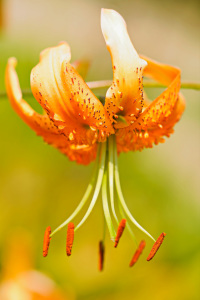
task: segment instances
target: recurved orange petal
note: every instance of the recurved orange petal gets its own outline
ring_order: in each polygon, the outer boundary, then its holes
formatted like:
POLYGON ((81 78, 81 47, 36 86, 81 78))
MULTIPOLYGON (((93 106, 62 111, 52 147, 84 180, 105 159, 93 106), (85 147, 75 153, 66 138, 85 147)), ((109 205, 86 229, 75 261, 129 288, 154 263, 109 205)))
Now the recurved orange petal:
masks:
POLYGON ((111 55, 113 70, 113 82, 106 95, 105 107, 110 116, 111 121, 115 123, 114 128, 122 128, 127 126, 137 119, 142 110, 143 104, 143 89, 142 80, 143 70, 146 65, 145 60, 141 59, 133 46, 129 37, 124 19, 115 10, 102 9, 101 22, 102 31, 106 42, 107 47, 111 55), (126 120, 123 122, 118 120, 126 120))
POLYGON ((138 127, 144 130, 148 128, 156 128, 166 120, 170 115, 172 113, 178 99, 180 88, 181 81, 180 80, 180 70, 177 68, 168 65, 162 64, 152 60, 145 58, 148 63, 144 71, 144 75, 152 78, 161 83, 168 85, 168 88, 150 104, 140 116, 137 120, 134 125, 136 128, 138 127))
POLYGON ((172 132, 173 134, 173 127, 180 118, 184 110, 185 106, 184 97, 179 93, 180 87, 180 70, 174 67, 158 63, 147 58, 144 59, 149 63, 144 72, 145 75, 154 79, 164 84, 168 85, 168 88, 147 107, 134 124, 122 130, 119 130, 117 134, 118 152, 133 150, 141 150, 145 147, 151 147, 155 144, 161 143, 165 141, 163 137, 165 136, 169 137, 172 132))
POLYGON ((48 48, 41 53, 40 62, 32 71, 31 76, 31 86, 33 94, 39 103, 43 106, 50 118, 74 144, 93 144, 95 140, 100 140, 105 139, 113 130, 105 109, 101 103, 92 92, 73 66, 69 64, 70 58, 70 50, 68 44, 63 42, 56 47, 48 48))
POLYGON ((10 58, 7 65, 6 70, 6 85, 7 93, 13 108, 17 113, 24 121, 31 128, 37 133, 35 134, 42 136, 45 141, 50 144, 59 149, 63 153, 68 156, 70 160, 76 161, 81 164, 87 164, 96 158, 97 145, 95 142, 93 146, 85 145, 77 145, 73 144, 71 140, 60 130, 57 127, 49 118, 48 115, 41 115, 34 111, 26 101, 22 97, 21 91, 17 74, 15 68, 17 62, 15 58, 10 58))
POLYGON ((45 49, 41 52, 39 64, 35 66, 32 70, 31 75, 31 87, 33 94, 36 99, 41 105, 49 116, 49 117, 53 119, 56 123, 60 121, 63 122, 68 122, 68 126, 73 128, 73 119, 70 115, 70 102, 67 97, 63 99, 60 90, 61 72, 61 68, 63 61, 70 61, 71 56, 69 47, 67 43, 63 42, 58 45, 58 46, 45 49))
POLYGON ((7 65, 6 70, 6 79, 5 77, 7 93, 10 100, 12 106, 17 113, 38 135, 42 135, 52 133, 58 133, 58 130, 56 126, 54 126, 53 122, 50 121, 47 115, 41 115, 34 111, 26 101, 22 98, 22 94, 21 91, 17 74, 15 70, 16 65, 18 61, 14 58, 10 58, 7 65))
POLYGON ((80 60, 73 62, 72 65, 76 70, 81 77, 85 80, 86 77, 90 66, 90 61, 88 60, 80 60))

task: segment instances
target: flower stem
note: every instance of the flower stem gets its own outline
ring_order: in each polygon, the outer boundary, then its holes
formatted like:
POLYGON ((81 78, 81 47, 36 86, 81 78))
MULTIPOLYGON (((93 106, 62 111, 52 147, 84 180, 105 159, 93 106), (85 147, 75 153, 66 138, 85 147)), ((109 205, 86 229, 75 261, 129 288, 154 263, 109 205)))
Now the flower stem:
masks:
MULTIPOLYGON (((112 84, 112 80, 103 80, 99 81, 95 81, 87 82, 87 84, 91 89, 108 88, 112 84)), ((200 83, 186 82, 182 82, 181 85, 181 89, 185 89, 200 90, 200 83)), ((156 82, 146 81, 144 79, 143 84, 143 86, 147 88, 166 88, 167 86, 156 82)), ((25 96, 32 96, 32 92, 31 89, 23 89, 21 93, 25 96)), ((0 98, 5 98, 7 97, 7 93, 4 91, 0 91, 0 98)))

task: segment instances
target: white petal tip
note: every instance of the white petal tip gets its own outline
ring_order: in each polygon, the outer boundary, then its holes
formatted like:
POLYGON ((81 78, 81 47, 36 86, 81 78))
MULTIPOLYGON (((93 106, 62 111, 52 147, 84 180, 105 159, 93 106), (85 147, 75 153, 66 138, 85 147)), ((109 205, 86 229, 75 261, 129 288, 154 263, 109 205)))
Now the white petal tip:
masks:
POLYGON ((116 11, 115 10, 102 8, 101 11, 101 23, 104 22, 109 21, 114 23, 117 22, 122 22, 124 26, 126 24, 122 16, 116 11))

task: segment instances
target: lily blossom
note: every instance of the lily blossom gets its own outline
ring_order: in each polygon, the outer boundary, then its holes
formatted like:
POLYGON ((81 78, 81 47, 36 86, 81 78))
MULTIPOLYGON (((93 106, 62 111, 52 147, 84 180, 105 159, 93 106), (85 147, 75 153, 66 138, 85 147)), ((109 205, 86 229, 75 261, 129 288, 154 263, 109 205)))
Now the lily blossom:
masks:
MULTIPOLYGON (((6 84, 8 96, 13 107, 22 119, 39 135, 43 137, 44 141, 56 147, 71 160, 84 165, 96 160, 96 166, 94 174, 83 197, 75 211, 57 228, 52 233, 49 226, 45 234, 44 251, 46 257, 50 241, 54 234, 68 224, 67 255, 71 255, 72 244, 74 239, 74 233, 86 221, 94 206, 101 191, 102 191, 102 203, 105 219, 111 239, 117 245, 126 225, 132 237, 132 230, 125 217, 155 242, 154 238, 137 222, 130 212, 123 197, 120 183, 117 156, 121 152, 140 150, 144 148, 151 148, 153 144, 164 143, 164 136, 169 137, 175 124, 180 118, 184 110, 185 104, 183 96, 179 93, 180 89, 180 69, 160 63, 143 56, 138 55, 129 37, 124 19, 115 10, 102 9, 101 18, 101 26, 104 38, 112 59, 113 81, 106 94, 104 104, 99 100, 76 70, 76 66, 70 63, 71 56, 68 44, 64 42, 55 47, 46 49, 41 53, 39 64, 31 71, 31 88, 35 98, 43 108, 45 113, 41 115, 34 111, 22 97, 18 79, 15 69, 17 59, 9 58, 6 72, 6 84), (161 95, 151 102, 147 99, 143 89, 143 75, 168 86, 161 95), (91 196, 91 200, 85 215, 76 226, 71 222, 91 196), (117 214, 115 207, 114 186, 117 192, 119 209, 117 214), (119 222, 118 213, 120 214, 123 221, 119 222), (113 219, 118 227, 117 234, 113 219)), ((141 253, 145 245, 144 241, 134 256, 134 264, 141 253)), ((101 244, 100 271, 102 267, 104 242, 104 237, 101 244)))
POLYGON ((4 250, 5 254, 4 255, 2 273, 1 271, 0 295, 0 299, 5 300, 25 300, 29 299, 40 300, 66 300, 70 298, 64 295, 57 286, 55 282, 44 274, 40 272, 33 267, 32 246, 29 241, 29 237, 25 232, 18 231, 11 234, 4 250))

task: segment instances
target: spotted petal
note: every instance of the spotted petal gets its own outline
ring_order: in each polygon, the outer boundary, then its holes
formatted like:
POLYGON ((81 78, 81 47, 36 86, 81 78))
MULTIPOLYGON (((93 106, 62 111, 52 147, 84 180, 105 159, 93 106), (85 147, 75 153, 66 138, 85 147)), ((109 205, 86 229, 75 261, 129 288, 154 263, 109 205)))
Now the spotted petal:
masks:
POLYGON ((31 107, 22 97, 21 91, 17 74, 15 68, 17 62, 15 58, 10 58, 7 65, 6 72, 6 85, 7 93, 13 108, 17 113, 24 121, 31 128, 36 132, 36 134, 43 137, 44 141, 58 149, 64 154, 68 156, 70 160, 74 160, 81 164, 87 164, 94 160, 96 156, 97 148, 97 143, 91 146, 87 145, 76 145, 57 127, 47 114, 41 115, 34 111, 31 107))
POLYGON ((100 133, 99 138, 107 136, 113 130, 111 124, 103 106, 101 103, 91 91, 85 82, 70 63, 70 50, 68 44, 63 42, 56 47, 49 48, 43 51, 41 55, 39 64, 32 70, 31 77, 31 86, 33 94, 38 102, 39 102, 46 111, 49 116, 61 130, 67 136, 76 144, 92 144, 97 134, 98 129, 100 133), (89 129, 91 125, 93 130, 89 129))
POLYGON ((176 122, 180 119, 185 107, 185 101, 183 96, 179 93, 180 87, 180 70, 174 67, 155 62, 147 58, 144 59, 148 62, 148 64, 144 71, 144 75, 152 78, 161 83, 168 85, 168 88, 149 105, 135 122, 127 128, 119 130, 117 134, 118 152, 133 150, 141 150, 146 147, 151 147, 155 144, 161 143, 165 141, 163 137, 165 136, 169 137, 172 132, 173 134, 173 128, 176 122))
POLYGON ((106 42, 107 47, 111 55, 113 70, 113 82, 106 95, 105 107, 110 116, 111 121, 118 118, 118 122, 115 124, 115 128, 121 128, 127 126, 138 117, 140 112, 142 111, 143 103, 143 93, 142 78, 143 70, 146 65, 145 60, 141 59, 133 46, 129 37, 124 19, 115 10, 102 9, 101 22, 102 31, 106 42), (126 122, 119 122, 121 118, 126 122))

